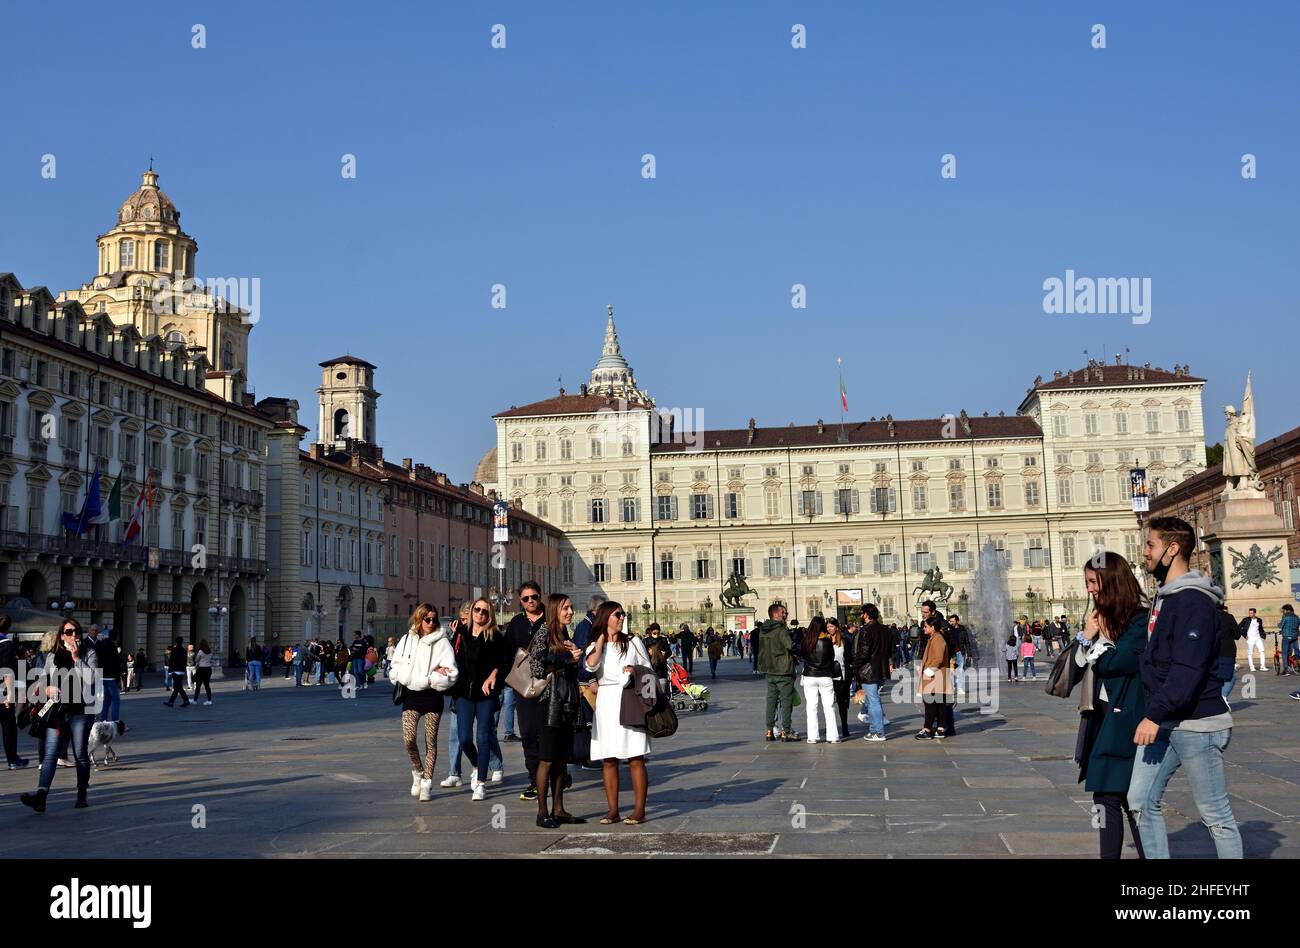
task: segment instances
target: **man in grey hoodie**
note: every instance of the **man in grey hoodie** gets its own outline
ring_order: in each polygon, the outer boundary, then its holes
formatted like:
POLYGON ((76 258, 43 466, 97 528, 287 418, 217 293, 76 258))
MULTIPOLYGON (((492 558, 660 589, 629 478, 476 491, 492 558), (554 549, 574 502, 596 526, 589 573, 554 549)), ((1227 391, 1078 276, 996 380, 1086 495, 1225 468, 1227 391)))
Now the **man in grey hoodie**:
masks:
POLYGON ((1219 858, 1243 858, 1243 844, 1227 793, 1223 754, 1230 742, 1233 724, 1218 669, 1219 639, 1218 607, 1224 592, 1198 571, 1190 569, 1189 559, 1196 542, 1193 527, 1177 517, 1154 517, 1149 523, 1144 549, 1144 565, 1159 584, 1148 622, 1148 643, 1141 660, 1140 673, 1146 700, 1146 718, 1140 722, 1134 737, 1137 752, 1127 799, 1136 818, 1145 856, 1149 859, 1169 858, 1168 838, 1161 802, 1167 785, 1180 767, 1184 769, 1201 819, 1209 829, 1219 858))

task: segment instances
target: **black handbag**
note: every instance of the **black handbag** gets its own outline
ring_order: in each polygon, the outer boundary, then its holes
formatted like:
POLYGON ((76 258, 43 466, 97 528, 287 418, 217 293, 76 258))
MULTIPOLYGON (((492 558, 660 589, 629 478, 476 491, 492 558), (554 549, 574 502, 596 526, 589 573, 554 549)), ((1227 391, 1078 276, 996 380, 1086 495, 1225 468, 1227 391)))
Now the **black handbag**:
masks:
POLYGON ((36 740, 43 740, 49 727, 56 719, 57 704, 51 701, 46 703, 40 710, 30 713, 31 722, 28 734, 36 740))
POLYGON ((1082 678, 1084 669, 1078 666, 1075 657, 1080 644, 1076 637, 1067 645, 1056 659, 1049 674, 1045 689, 1046 693, 1063 699, 1068 698, 1074 688, 1082 678))
POLYGON ((671 702, 661 695, 660 700, 653 709, 646 714, 646 732, 650 738, 664 738, 673 736, 678 728, 678 718, 671 702))
POLYGON ((394 685, 392 699, 394 705, 400 705, 403 703, 406 687, 399 682, 394 685))

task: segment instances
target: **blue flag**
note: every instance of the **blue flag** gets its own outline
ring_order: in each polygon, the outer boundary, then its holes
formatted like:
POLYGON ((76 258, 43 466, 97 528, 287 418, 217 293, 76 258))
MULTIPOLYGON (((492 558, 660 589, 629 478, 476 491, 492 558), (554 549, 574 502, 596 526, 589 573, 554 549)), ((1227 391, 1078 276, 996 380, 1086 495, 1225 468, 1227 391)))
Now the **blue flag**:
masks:
POLYGON ((61 517, 61 525, 64 530, 80 535, 88 532, 93 525, 92 521, 101 515, 100 472, 96 470, 92 478, 88 492, 79 514, 75 515, 69 512, 63 513, 61 517))

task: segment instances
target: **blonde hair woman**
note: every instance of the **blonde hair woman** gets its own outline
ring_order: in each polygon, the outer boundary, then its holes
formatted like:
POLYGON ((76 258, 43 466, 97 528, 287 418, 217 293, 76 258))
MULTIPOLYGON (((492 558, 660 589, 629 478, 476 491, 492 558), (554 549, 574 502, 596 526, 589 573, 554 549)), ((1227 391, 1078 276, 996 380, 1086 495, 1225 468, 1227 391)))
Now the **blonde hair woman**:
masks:
POLYGON ((423 602, 413 612, 408 631, 394 649, 389 678, 403 688, 402 707, 402 728, 404 745, 412 765, 411 795, 425 802, 431 799, 433 770, 436 764, 438 729, 444 706, 443 693, 457 681, 458 670, 453 649, 433 606, 423 602), (417 741, 418 727, 421 716, 424 720, 426 752, 422 763, 417 741))
POLYGON ((499 694, 503 686, 514 656, 505 638, 498 630, 491 603, 482 596, 471 603, 471 617, 468 627, 459 626, 453 636, 453 651, 462 672, 453 690, 456 700, 457 727, 461 749, 476 770, 471 779, 474 801, 485 800, 494 731, 494 715, 499 694))

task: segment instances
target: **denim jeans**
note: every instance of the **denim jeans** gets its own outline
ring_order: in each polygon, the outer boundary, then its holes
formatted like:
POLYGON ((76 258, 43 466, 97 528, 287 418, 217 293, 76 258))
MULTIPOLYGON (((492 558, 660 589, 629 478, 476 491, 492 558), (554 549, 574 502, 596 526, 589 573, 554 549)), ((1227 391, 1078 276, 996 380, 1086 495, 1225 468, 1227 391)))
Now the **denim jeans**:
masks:
POLYGON ((92 714, 72 715, 56 727, 52 725, 45 731, 38 786, 45 791, 50 789, 58 761, 63 758, 68 749, 70 740, 75 762, 78 788, 86 787, 89 781, 90 767, 88 744, 90 728, 94 722, 92 714))
POLYGON ((883 706, 881 696, 882 685, 877 684, 866 684, 862 686, 866 697, 869 733, 884 735, 885 728, 883 706))
POLYGON ((495 701, 488 699, 473 701, 467 698, 456 698, 457 729, 462 752, 468 757, 472 766, 476 767, 479 781, 486 782, 489 776, 490 748, 495 701))
POLYGON ((1296 637, 1283 637, 1281 646, 1283 671, 1288 671, 1290 659, 1293 653, 1300 662, 1300 640, 1296 637))
MULTIPOLYGON (((460 742, 459 727, 450 725, 447 729, 448 735, 448 759, 450 763, 449 775, 462 776, 462 761, 463 753, 460 742)), ((503 770, 503 760, 499 744, 494 730, 489 747, 489 770, 493 772, 503 770)), ((453 705, 455 699, 449 699, 448 704, 453 705)), ((458 715, 456 720, 458 724, 458 715)))
MULTIPOLYGON (((360 688, 365 681, 365 664, 364 659, 352 659, 350 663, 350 671, 353 677, 353 683, 355 687, 360 688)), ((322 682, 324 676, 322 672, 322 682)))
POLYGON ((1128 794, 1129 805, 1136 818, 1146 859, 1170 859, 1167 831, 1161 801, 1169 782, 1180 767, 1185 770, 1195 803, 1204 824, 1209 828, 1219 859, 1239 859, 1243 857, 1243 845, 1227 793, 1223 754, 1231 740, 1231 729, 1206 733, 1179 730, 1162 731, 1154 744, 1138 747, 1128 794))
POLYGON ((117 721, 120 710, 120 681, 106 677, 103 682, 102 707, 96 719, 100 721, 117 721))
POLYGON ((515 736, 515 706, 516 696, 513 689, 506 687, 504 691, 503 705, 501 716, 504 722, 505 736, 510 737, 515 736))
POLYGON ((303 668, 300 663, 295 663, 293 666, 294 671, 295 685, 302 686, 303 668))
POLYGON ((250 686, 260 686, 262 675, 262 662, 255 660, 247 662, 248 678, 250 686))
POLYGON ((961 652, 957 652, 955 656, 955 664, 954 679, 957 692, 965 692, 965 655, 961 652))
POLYGON ((1230 694, 1235 683, 1235 657, 1220 657, 1218 661, 1218 670, 1223 683, 1221 691, 1222 696, 1227 699, 1230 694))
POLYGON ((1023 666, 1022 677, 1029 678, 1037 677, 1034 664, 1034 659, 1031 657, 1023 657, 1023 666))

